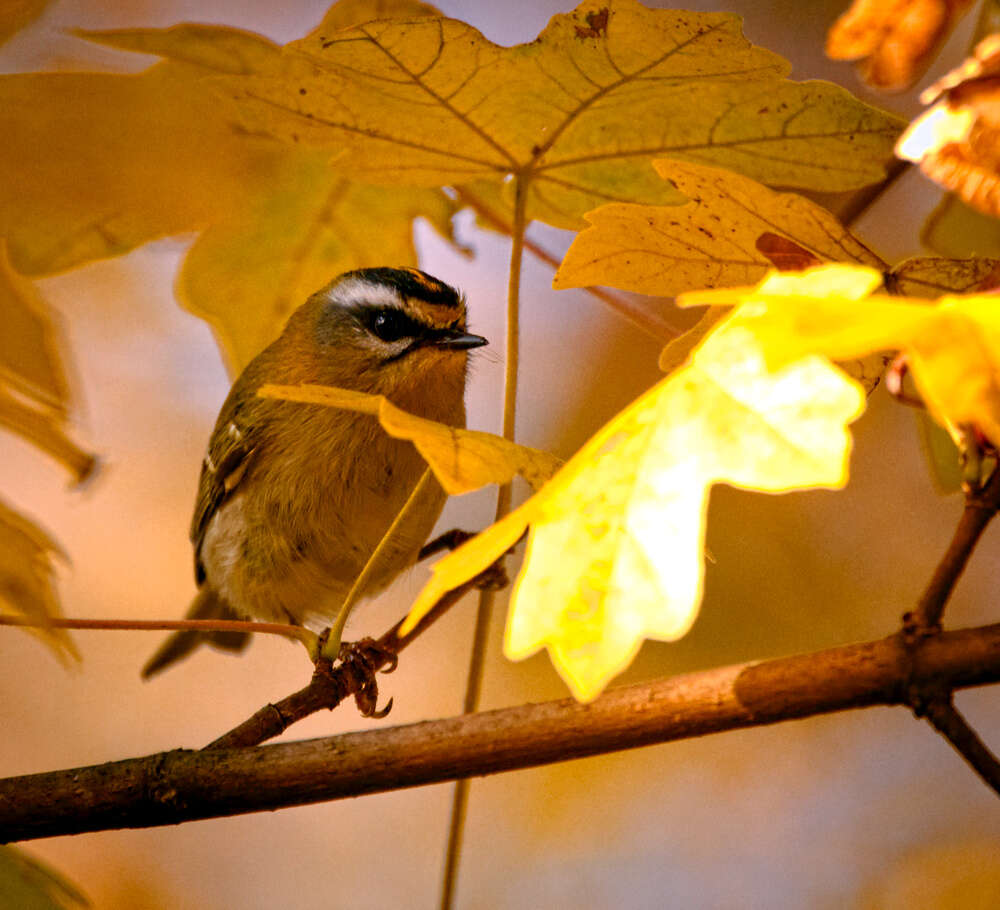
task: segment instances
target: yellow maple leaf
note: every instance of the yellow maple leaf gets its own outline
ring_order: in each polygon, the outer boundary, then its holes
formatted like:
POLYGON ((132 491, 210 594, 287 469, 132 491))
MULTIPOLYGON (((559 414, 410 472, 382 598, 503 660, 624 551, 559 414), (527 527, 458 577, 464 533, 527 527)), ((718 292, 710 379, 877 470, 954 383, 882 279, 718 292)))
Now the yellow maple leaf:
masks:
POLYGON ((185 307, 214 326, 231 372, 235 375, 278 334, 292 311, 335 275, 354 269, 391 263, 395 265, 417 264, 417 254, 413 242, 413 220, 424 216, 446 239, 453 240, 451 218, 457 205, 443 193, 434 188, 402 187, 393 192, 348 180, 340 169, 331 168, 327 152, 306 148, 289 148, 288 154, 276 165, 271 179, 251 189, 245 201, 204 230, 186 255, 177 284, 177 293, 185 307))
POLYGON ((977 426, 995 445, 1000 445, 1000 313, 996 295, 943 296, 933 304, 922 298, 904 298, 871 293, 881 285, 882 275, 874 270, 856 266, 828 265, 797 275, 771 275, 757 287, 695 292, 681 296, 682 305, 740 303, 740 309, 733 317, 755 334, 771 365, 776 367, 810 353, 841 360, 881 350, 904 351, 920 394, 934 417, 949 429, 968 424, 977 426))
MULTIPOLYGON (((651 295, 672 296, 695 288, 718 287, 759 280, 773 267, 774 249, 794 250, 796 260, 849 261, 884 269, 888 266, 825 209, 800 195, 776 192, 749 178, 715 167, 659 159, 654 164, 658 173, 691 200, 680 206, 620 204, 605 205, 585 215, 590 226, 575 237, 555 276, 554 288, 607 285, 651 295)), ((693 328, 665 347, 660 358, 661 369, 674 370, 712 328, 727 316, 729 306, 712 307, 693 328)), ((883 357, 873 356, 851 364, 851 375, 863 381, 869 392, 877 384, 885 365, 883 357)))
POLYGON ((7 237, 11 261, 21 274, 42 275, 67 269, 92 259, 119 255, 150 239, 200 228, 229 211, 243 197, 247 184, 265 178, 273 161, 284 152, 275 142, 234 131, 200 81, 204 69, 170 61, 136 75, 85 73, 31 73, 0 76, 0 169, 19 177, 0 186, 0 235, 7 237))
POLYGON ((552 282, 555 289, 606 285, 651 295, 672 296, 690 289, 739 285, 761 279, 774 266, 757 242, 765 232, 786 239, 822 261, 850 261, 882 268, 885 264, 823 208, 798 194, 775 192, 753 179, 716 167, 670 160, 654 161, 656 172, 690 200, 683 205, 611 204, 599 207, 585 216, 589 226, 575 237, 552 282))
MULTIPOLYGON (((415 264, 418 258, 413 245, 413 221, 422 215, 449 241, 455 203, 436 188, 400 187, 392 193, 348 179, 344 169, 336 167, 331 151, 274 143, 266 167, 245 182, 242 194, 214 215, 185 258, 176 288, 182 305, 211 324, 233 375, 278 335, 290 313, 333 276, 352 269, 386 264, 415 264)), ((86 39, 122 50, 160 55, 175 63, 198 68, 204 77, 196 83, 210 97, 211 77, 220 74, 295 74, 300 59, 281 52, 281 47, 254 33, 219 26, 183 24, 164 29, 134 29, 77 32, 86 39)), ((428 15, 431 8, 411 0, 360 0, 332 7, 323 23, 352 24, 381 15, 428 15)), ((224 111, 214 115, 225 122, 224 111)))
POLYGON ((288 53, 309 64, 312 74, 229 77, 222 81, 242 109, 246 124, 288 140, 346 150, 345 165, 362 180, 429 185, 500 181, 515 173, 527 182, 527 216, 574 228, 583 212, 609 201, 679 202, 678 196, 650 171, 649 159, 662 155, 716 163, 776 183, 833 190, 854 188, 878 179, 899 124, 893 117, 865 106, 832 84, 788 82, 788 62, 744 40, 737 17, 727 14, 648 9, 633 0, 587 0, 570 13, 555 16, 536 41, 510 48, 495 45, 466 23, 444 18, 378 21, 343 30, 321 28, 288 47, 288 53))
POLYGON ((385 397, 340 388, 317 385, 282 386, 265 384, 258 391, 259 396, 335 407, 375 415, 386 432, 397 438, 411 440, 429 464, 442 487, 451 495, 469 492, 490 484, 507 484, 519 473, 537 490, 561 467, 561 460, 546 452, 517 444, 494 434, 453 427, 412 414, 396 407, 385 397))
POLYGON ((705 339, 688 366, 674 372, 608 423, 571 459, 549 484, 510 515, 438 562, 430 581, 415 602, 403 630, 415 624, 443 593, 470 578, 507 550, 530 527, 530 537, 524 566, 512 596, 504 648, 507 656, 518 660, 545 646, 577 699, 591 699, 630 662, 646 637, 671 641, 683 635, 695 619, 702 592, 704 528, 709 488, 719 482, 771 492, 844 485, 850 443, 845 424, 861 414, 864 398, 859 386, 820 358, 806 358, 771 373, 749 330, 726 322, 705 339))

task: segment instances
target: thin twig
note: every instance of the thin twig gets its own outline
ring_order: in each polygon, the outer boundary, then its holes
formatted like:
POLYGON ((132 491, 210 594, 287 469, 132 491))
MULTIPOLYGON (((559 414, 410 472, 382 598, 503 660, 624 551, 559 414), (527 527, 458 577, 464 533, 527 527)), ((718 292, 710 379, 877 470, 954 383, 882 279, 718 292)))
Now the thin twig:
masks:
POLYGON ((987 785, 1000 795, 1000 762, 983 742, 954 705, 949 692, 946 696, 930 700, 924 708, 924 714, 933 727, 947 739, 956 750, 978 774, 987 785))
POLYGON ((231 620, 178 620, 90 619, 55 617, 45 618, 0 615, 0 625, 36 628, 56 628, 80 630, 121 631, 165 631, 240 632, 278 635, 300 641, 307 646, 315 642, 316 634, 307 629, 287 624, 231 620))
POLYGON ((171 752, 95 766, 0 780, 0 842, 126 827, 146 827, 287 807, 541 765, 630 748, 872 705, 896 705, 905 701, 907 680, 950 689, 1000 682, 1000 625, 943 633, 926 641, 915 661, 899 634, 877 641, 762 662, 726 667, 610 690, 587 705, 568 699, 312 740, 240 749, 171 752))
MULTIPOLYGON (((511 243, 506 320, 506 350, 502 429, 504 438, 513 441, 515 437, 517 393, 519 369, 520 285, 527 223, 526 214, 528 177, 518 173, 515 177, 515 200, 513 222, 510 228, 511 243)), ((442 878, 440 910, 450 910, 453 906, 468 803, 469 781, 460 778, 456 783, 450 811, 446 855, 442 878)), ((478 708, 482 685, 489 628, 495 597, 495 590, 483 589, 479 596, 463 708, 464 714, 473 714, 478 708)), ((499 487, 494 520, 498 521, 508 514, 511 506, 512 488, 510 482, 499 487)))
POLYGON ((923 635, 939 628, 942 614, 946 604, 980 537, 1000 507, 1000 470, 995 470, 982 489, 967 493, 964 511, 947 550, 937 567, 913 614, 908 615, 908 620, 914 623, 923 635))

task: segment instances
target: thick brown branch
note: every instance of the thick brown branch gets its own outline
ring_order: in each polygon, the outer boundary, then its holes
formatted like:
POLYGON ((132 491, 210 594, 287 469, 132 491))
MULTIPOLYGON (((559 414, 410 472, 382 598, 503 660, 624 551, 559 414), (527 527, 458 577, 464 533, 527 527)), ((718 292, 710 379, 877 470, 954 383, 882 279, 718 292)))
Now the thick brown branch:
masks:
POLYGON ((915 654, 899 636, 788 658, 726 667, 609 691, 588 705, 565 700, 327 738, 244 749, 177 751, 102 765, 0 780, 0 842, 126 827, 144 827, 293 806, 528 767, 695 736, 872 705, 902 703, 910 684, 936 684, 948 689, 1000 682, 1000 624, 930 637, 915 654))

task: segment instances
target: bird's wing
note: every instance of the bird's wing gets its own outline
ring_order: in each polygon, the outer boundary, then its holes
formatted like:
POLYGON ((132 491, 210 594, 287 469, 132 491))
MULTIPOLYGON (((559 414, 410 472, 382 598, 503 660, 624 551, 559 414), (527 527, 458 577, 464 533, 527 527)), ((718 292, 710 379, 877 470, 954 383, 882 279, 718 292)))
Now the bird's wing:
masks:
POLYGON ((224 407, 203 462, 190 533, 195 552, 195 571, 198 584, 203 583, 205 575, 200 556, 202 542, 211 518, 238 487, 252 461, 256 449, 255 434, 245 421, 240 421, 238 410, 224 407))

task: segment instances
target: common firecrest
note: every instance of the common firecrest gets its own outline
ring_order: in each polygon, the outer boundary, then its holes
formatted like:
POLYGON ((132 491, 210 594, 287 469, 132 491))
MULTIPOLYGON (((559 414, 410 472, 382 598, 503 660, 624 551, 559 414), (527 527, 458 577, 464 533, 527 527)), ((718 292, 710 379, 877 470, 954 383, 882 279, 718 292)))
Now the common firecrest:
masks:
MULTIPOLYGON (((464 427, 468 350, 488 343, 484 337, 467 333, 465 301, 455 289, 415 268, 372 268, 347 272, 310 297, 291 317, 279 338, 252 360, 235 382, 219 414, 202 467, 190 534, 195 550, 195 573, 199 588, 187 616, 195 618, 248 618, 321 627, 338 616, 347 594, 426 469, 424 461, 411 443, 390 438, 372 416, 332 408, 256 397, 263 384, 323 384, 386 396, 401 409, 453 426, 464 427)), ((391 549, 360 593, 367 597, 380 591, 413 562, 441 512, 446 496, 436 482, 430 495, 423 498, 418 512, 392 540, 391 549)), ((173 634, 144 667, 143 676, 152 676, 205 641, 230 650, 241 650, 249 637, 243 633, 199 633, 186 631, 173 634)))

